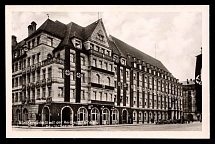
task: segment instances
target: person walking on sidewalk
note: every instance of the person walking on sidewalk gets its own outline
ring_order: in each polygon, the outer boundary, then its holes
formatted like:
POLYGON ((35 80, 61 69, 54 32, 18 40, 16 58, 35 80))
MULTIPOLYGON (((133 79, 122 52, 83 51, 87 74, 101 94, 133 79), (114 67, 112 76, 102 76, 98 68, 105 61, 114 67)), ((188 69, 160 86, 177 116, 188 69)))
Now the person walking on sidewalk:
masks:
POLYGON ((28 128, 32 127, 31 126, 31 122, 29 118, 27 124, 28 122, 28 128))

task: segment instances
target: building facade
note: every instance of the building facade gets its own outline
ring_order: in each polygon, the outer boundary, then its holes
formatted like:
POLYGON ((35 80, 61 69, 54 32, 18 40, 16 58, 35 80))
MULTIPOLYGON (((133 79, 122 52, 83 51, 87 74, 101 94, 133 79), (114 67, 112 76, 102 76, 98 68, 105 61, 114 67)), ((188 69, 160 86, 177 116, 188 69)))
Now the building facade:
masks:
POLYGON ((160 61, 142 52, 111 35, 108 38, 102 19, 100 19, 85 27, 82 27, 72 22, 68 24, 64 24, 58 21, 53 21, 48 19, 36 30, 36 23, 32 22, 28 27, 28 37, 18 43, 15 36, 12 36, 12 113, 13 124, 24 124, 29 119, 36 122, 40 125, 48 125, 53 124, 64 125, 68 124, 83 125, 137 123, 152 123, 162 119, 180 119, 183 114, 182 95, 182 85, 167 69, 160 61))
POLYGON ((184 96, 183 103, 183 107, 184 119, 191 120, 191 121, 195 120, 199 120, 201 119, 201 115, 198 111, 197 113, 196 97, 196 91, 195 80, 190 79, 189 81, 187 78, 187 81, 183 81, 181 82, 183 86, 183 98, 184 96))

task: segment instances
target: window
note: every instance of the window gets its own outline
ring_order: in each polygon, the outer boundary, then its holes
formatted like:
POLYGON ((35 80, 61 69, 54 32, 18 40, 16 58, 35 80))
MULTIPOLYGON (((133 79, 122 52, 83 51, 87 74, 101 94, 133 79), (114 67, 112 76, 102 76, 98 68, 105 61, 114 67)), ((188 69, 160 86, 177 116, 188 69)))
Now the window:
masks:
POLYGON ((28 48, 32 48, 30 46, 30 40, 28 43, 28 48))
POLYGON ((81 99, 85 100, 83 99, 85 99, 85 94, 84 90, 81 90, 81 99))
POLYGON ((70 80, 74 80, 74 71, 70 71, 70 80))
POLYGON ((94 107, 91 111, 91 120, 94 121, 98 120, 99 115, 99 111, 95 108, 94 107))
POLYGON ((94 47, 94 46, 91 42, 90 44, 90 49, 93 49, 94 47))
POLYGON ((104 49, 102 47, 100 50, 101 53, 104 53, 104 49))
POLYGON ((27 82, 30 83, 30 74, 28 74, 27 77, 27 82))
POLYGON ((23 84, 26 84, 26 75, 24 75, 23 78, 23 84))
POLYGON ((133 91, 136 91, 136 85, 134 83, 133 87, 133 91))
POLYGON ((75 55, 76 54, 70 53, 70 63, 74 63, 75 55))
POLYGON ((85 58, 83 57, 81 57, 81 65, 83 65, 84 67, 85 63, 85 58))
POLYGON ((14 72, 14 64, 12 64, 12 72, 14 72))
POLYGON ((37 63, 41 62, 40 61, 40 53, 38 53, 37 56, 37 63))
POLYGON ((35 82, 35 73, 32 73, 32 82, 35 82))
POLYGON ((117 116, 118 112, 115 108, 112 112, 112 120, 117 120, 117 116))
POLYGON ((108 101, 107 94, 108 93, 103 94, 105 95, 105 101, 108 101))
POLYGON ((121 97, 120 95, 120 103, 122 103, 123 99, 122 95, 121 97))
POLYGON ((133 73, 133 78, 135 81, 136 77, 136 73, 133 73))
POLYGON ((98 68, 102 68, 102 61, 99 61, 98 66, 98 68))
POLYGON ((63 97, 63 88, 62 87, 58 87, 58 97, 63 97))
POLYGON ((37 45, 41 44, 40 43, 40 36, 38 36, 37 39, 37 45))
POLYGON ((94 99, 95 101, 96 99, 96 91, 93 91, 94 99))
POLYGON ((107 62, 104 62, 104 66, 107 71, 108 69, 108 67, 107 62))
POLYGON ((81 42, 79 40, 75 40, 75 47, 80 48, 81 48, 81 42))
POLYGON ((142 66, 140 65, 139 64, 139 69, 142 70, 142 66))
POLYGON ((21 70, 23 66, 22 65, 22 61, 20 61, 19 64, 19 69, 21 70))
POLYGON ((142 105, 142 98, 140 96, 139 101, 139 105, 142 105))
POLYGON ((44 99, 46 96, 46 88, 44 88, 46 87, 42 88, 43 95, 42 96, 44 99))
POLYGON ((114 83, 115 88, 117 88, 117 85, 115 80, 114 83))
POLYGON ((22 100, 22 92, 20 92, 19 98, 19 102, 23 101, 22 100))
POLYGON ((22 85, 22 76, 20 76, 19 79, 19 85, 22 85))
POLYGON ((128 105, 128 96, 126 96, 126 102, 128 105))
POLYGON ((87 120, 87 110, 86 109, 81 107, 80 109, 79 107, 78 114, 78 121, 83 121, 87 120))
POLYGON ((23 68, 26 68, 26 60, 24 58, 23 64, 23 68))
POLYGON ((94 49, 95 51, 99 51, 99 47, 97 46, 95 46, 94 49))
POLYGON ((112 64, 109 64, 109 68, 111 72, 112 70, 112 64))
POLYGON ((40 98, 40 89, 37 89, 37 98, 40 98))
POLYGON ((85 74, 83 73, 81 73, 81 82, 84 83, 85 83, 85 74))
POLYGON ((48 87, 48 97, 51 97, 52 92, 51 94, 52 90, 51 87, 48 87))
POLYGON ((96 59, 93 59, 93 64, 91 64, 95 67, 97 67, 96 59))
POLYGON ((100 98, 101 102, 102 100, 102 92, 99 92, 100 98))
POLYGON ((109 113, 108 109, 103 109, 102 114, 103 121, 104 120, 108 120, 108 117, 109 113))
POLYGON ((43 79, 47 78, 46 77, 46 69, 43 69, 43 79))
POLYGON ((33 39, 32 42, 32 49, 35 45, 35 39, 33 39))
POLYGON ((28 59, 27 65, 30 66, 30 56, 28 59))
POLYGON ((100 76, 97 74, 96 73, 97 79, 97 83, 100 84, 100 76))
POLYGON ((108 85, 109 87, 111 82, 110 77, 107 77, 107 78, 108 85))
POLYGON ((49 67, 48 70, 48 78, 51 78, 52 76, 52 67, 49 67))
POLYGON ((35 99, 35 90, 32 90, 32 99, 35 99))
POLYGON ((14 86, 14 77, 12 80, 12 89, 14 86))
POLYGON ((136 105, 136 97, 134 97, 133 102, 134 105, 136 105))
POLYGON ((76 98, 74 97, 75 95, 75 90, 74 89, 70 89, 70 98, 76 98))
POLYGON ((48 37, 47 40, 47 45, 52 46, 53 46, 53 38, 48 37))
POLYGON ((40 81, 40 71, 37 71, 37 81, 40 81))
POLYGON ((133 63, 134 68, 136 68, 136 63, 133 63))
POLYGON ((110 92, 110 100, 108 101, 113 101, 112 94, 110 92))
POLYGON ((128 78, 128 71, 126 71, 126 78, 128 78))
POLYGON ((107 50, 106 53, 106 55, 110 56, 110 51, 107 50))
POLYGON ((64 78, 64 70, 60 68, 59 67, 58 72, 60 78, 64 78))
POLYGON ((116 102, 116 95, 114 95, 114 102, 116 102))

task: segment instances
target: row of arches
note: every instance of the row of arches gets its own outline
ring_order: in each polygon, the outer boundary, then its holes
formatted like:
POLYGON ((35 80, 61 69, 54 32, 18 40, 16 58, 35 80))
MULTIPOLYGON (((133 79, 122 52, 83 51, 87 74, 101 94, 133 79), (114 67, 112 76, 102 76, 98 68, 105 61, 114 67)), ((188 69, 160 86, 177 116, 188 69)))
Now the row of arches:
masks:
MULTIPOLYGON (((27 108, 22 109, 24 110, 17 109, 15 112, 16 119, 18 121, 25 121, 23 122, 28 121, 29 117, 29 113, 27 108)), ((14 119, 13 120, 15 119, 13 116, 14 119)), ((13 113, 12 112, 12 114, 13 114, 13 113)))
MULTIPOLYGON (((104 124, 102 125, 110 124, 110 119, 112 122, 112 124, 117 124, 119 119, 119 113, 117 109, 116 108, 111 110, 110 110, 107 108, 103 108, 100 113, 99 108, 94 107, 91 109, 89 114, 88 114, 88 111, 85 107, 80 107, 77 112, 77 119, 76 124, 79 125, 84 125, 89 124, 93 125, 104 124), (88 115, 91 117, 89 118, 88 119, 88 115)), ((60 123, 61 125, 65 125, 70 124, 74 122, 74 115, 76 115, 73 110, 70 106, 65 106, 61 108, 60 119, 60 123)), ((42 110, 42 117, 41 119, 43 123, 48 124, 49 124, 50 120, 50 110, 48 106, 45 106, 42 110)))
MULTIPOLYGON (((96 78, 95 82, 99 84, 101 84, 101 76, 98 74, 96 74, 96 78)), ((111 85, 111 81, 110 77, 106 77, 106 80, 105 81, 109 87, 111 85)), ((102 77, 102 79, 103 79, 103 78, 102 77)))

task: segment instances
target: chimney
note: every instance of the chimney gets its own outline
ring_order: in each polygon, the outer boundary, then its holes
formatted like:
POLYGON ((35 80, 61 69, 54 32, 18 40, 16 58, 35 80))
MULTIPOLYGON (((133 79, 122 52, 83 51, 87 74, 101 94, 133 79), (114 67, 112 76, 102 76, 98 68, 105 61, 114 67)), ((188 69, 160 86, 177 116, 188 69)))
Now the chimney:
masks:
POLYGON ((33 29, 32 25, 29 25, 28 28, 28 36, 29 36, 33 33, 33 29))
POLYGON ((17 43, 16 36, 12 35, 12 47, 15 47, 17 43))
POLYGON ((28 26, 28 36, 35 32, 36 30, 36 26, 37 24, 33 21, 32 20, 31 25, 28 26))
POLYGON ((189 80, 187 78, 187 84, 189 84, 189 80))
POLYGON ((37 24, 33 21, 32 20, 31 24, 33 28, 32 31, 33 29, 32 33, 34 33, 36 30, 36 26, 37 24))

